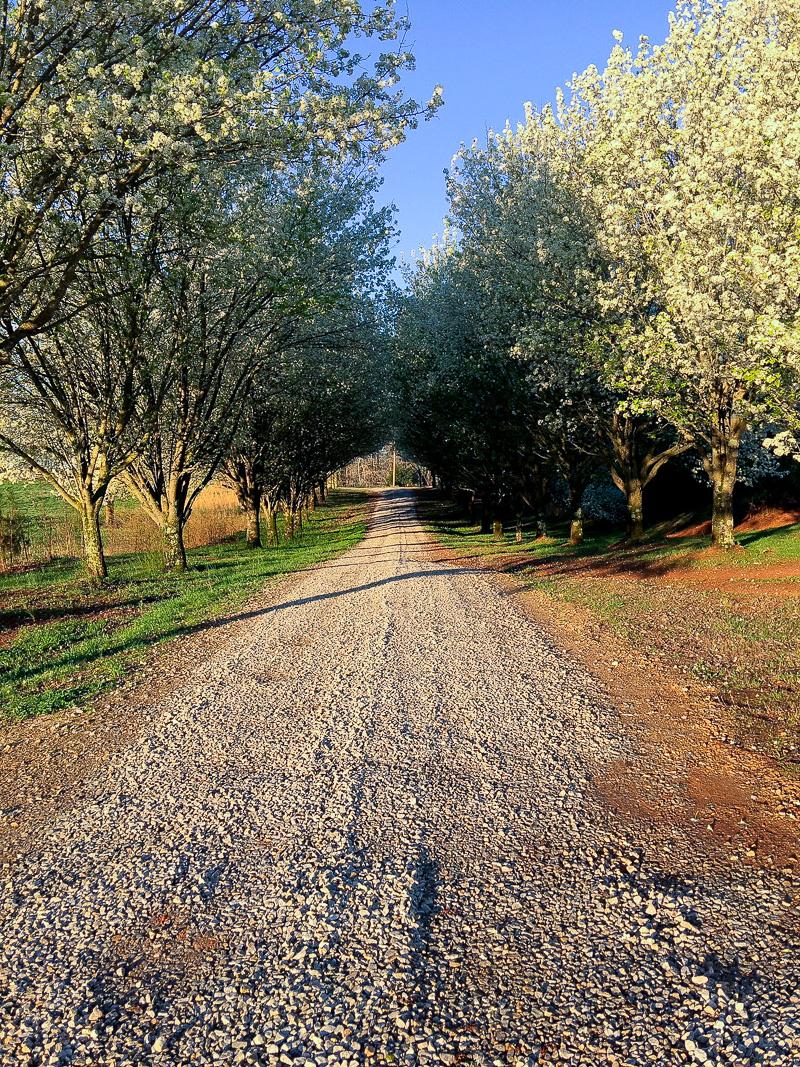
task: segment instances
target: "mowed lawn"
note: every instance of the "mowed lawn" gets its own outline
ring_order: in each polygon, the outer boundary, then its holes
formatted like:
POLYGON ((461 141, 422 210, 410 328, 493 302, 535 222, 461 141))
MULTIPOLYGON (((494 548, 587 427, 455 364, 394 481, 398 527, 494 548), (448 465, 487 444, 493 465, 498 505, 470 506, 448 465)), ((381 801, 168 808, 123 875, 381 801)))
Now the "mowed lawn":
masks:
POLYGON ((513 529, 499 542, 469 523, 451 503, 430 498, 420 503, 426 522, 437 540, 460 559, 512 573, 544 595, 586 610, 608 630, 624 639, 653 662, 684 678, 688 687, 707 694, 713 702, 733 712, 741 743, 778 759, 788 768, 800 768, 800 524, 738 533, 739 548, 729 552, 712 552, 708 536, 670 537, 666 526, 651 529, 643 546, 622 544, 620 531, 587 536, 584 545, 570 546, 566 524, 554 524, 547 540, 537 540, 534 530, 525 530, 522 543, 515 543, 513 529))
MULTIPOLYGON (((302 533, 276 548, 246 549, 243 533, 222 543, 189 549, 189 571, 172 576, 164 572, 161 555, 154 552, 123 554, 109 557, 109 583, 99 588, 86 583, 79 560, 58 560, 0 575, 0 716, 21 718, 87 704, 123 679, 132 679, 157 646, 235 609, 266 583, 330 559, 354 546, 363 538, 372 504, 367 494, 341 491, 330 494, 329 503, 313 512, 302 533)), ((48 503, 46 495, 36 506, 48 503)))

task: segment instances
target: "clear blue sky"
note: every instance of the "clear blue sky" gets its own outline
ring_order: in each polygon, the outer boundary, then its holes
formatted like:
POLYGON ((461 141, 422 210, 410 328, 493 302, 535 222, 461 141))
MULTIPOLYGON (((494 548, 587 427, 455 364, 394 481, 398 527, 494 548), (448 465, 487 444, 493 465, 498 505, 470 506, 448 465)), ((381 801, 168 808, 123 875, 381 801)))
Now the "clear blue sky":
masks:
POLYGON ((554 98, 556 88, 593 63, 602 68, 614 44, 612 30, 622 30, 627 43, 636 46, 640 33, 662 42, 668 29, 667 15, 675 6, 670 0, 398 0, 398 12, 406 5, 412 27, 407 44, 417 58, 417 70, 402 79, 409 95, 426 102, 436 84, 443 84, 445 105, 433 120, 410 133, 406 142, 391 152, 383 170, 383 200, 396 203, 402 236, 396 250, 410 260, 413 249, 430 245, 433 234, 440 233, 446 209, 443 173, 462 143, 484 138, 487 128, 501 130, 509 119, 514 125, 523 118, 523 105, 527 100, 540 107, 554 98))

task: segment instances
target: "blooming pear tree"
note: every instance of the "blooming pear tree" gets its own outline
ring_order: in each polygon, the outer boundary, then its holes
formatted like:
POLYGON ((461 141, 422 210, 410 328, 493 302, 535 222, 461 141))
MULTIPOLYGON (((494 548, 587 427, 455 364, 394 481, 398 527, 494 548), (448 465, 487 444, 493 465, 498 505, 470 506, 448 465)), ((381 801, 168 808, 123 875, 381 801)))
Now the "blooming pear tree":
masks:
POLYGON ((407 52, 389 47, 370 62, 352 47, 361 41, 394 42, 406 27, 405 19, 394 17, 393 2, 363 6, 355 0, 293 0, 292 4, 260 0, 127 0, 117 5, 98 0, 12 0, 4 6, 0 35, 0 358, 7 361, 16 344, 43 331, 57 317, 83 258, 111 216, 135 202, 142 189, 165 174, 195 173, 199 165, 283 167, 314 156, 376 158, 440 103, 438 94, 423 108, 395 89, 400 74, 414 62, 407 52))
POLYGON ((741 440, 748 427, 775 425, 774 447, 784 451, 798 429, 800 383, 800 11, 792 0, 682 0, 663 46, 642 39, 636 52, 623 47, 621 35, 602 74, 593 67, 574 79, 570 93, 539 113, 529 106, 524 125, 461 151, 450 174, 451 240, 480 297, 474 301, 477 351, 495 353, 495 378, 504 360, 520 360, 526 368, 530 396, 513 406, 515 419, 529 420, 528 446, 572 482, 571 500, 576 509, 593 457, 605 452, 614 481, 627 497, 631 537, 642 536, 642 491, 668 460, 691 447, 697 451, 713 489, 713 544, 726 549, 734 544, 732 507, 741 440))
POLYGON ((325 171, 303 178, 290 174, 262 176, 251 185, 232 190, 227 216, 215 241, 195 242, 172 265, 171 304, 162 346, 154 355, 155 372, 147 370, 145 383, 157 423, 142 450, 126 469, 125 481, 150 518, 162 531, 168 568, 186 569, 183 532, 195 500, 234 445, 240 420, 247 412, 251 390, 265 367, 287 349, 305 345, 341 326, 331 323, 329 315, 353 299, 354 286, 368 289, 388 272, 387 243, 391 221, 390 210, 373 207, 374 179, 364 179, 350 170, 325 171))
POLYGON ((379 306, 355 292, 349 301, 342 299, 303 324, 303 335, 268 361, 254 377, 247 394, 246 405, 235 436, 219 468, 222 479, 233 488, 247 517, 246 544, 253 549, 261 546, 261 505, 266 506, 272 543, 278 545, 277 511, 284 507, 289 533, 302 521, 302 512, 324 495, 328 476, 359 454, 378 448, 386 434, 382 397, 386 371, 382 354, 379 306))
POLYGON ((14 347, 10 363, 0 370, 3 418, 0 422, 0 446, 47 481, 80 516, 88 577, 101 581, 107 574, 98 518, 113 480, 121 476, 138 453, 152 428, 157 394, 149 397, 142 381, 148 353, 157 345, 162 323, 163 292, 157 261, 141 253, 148 242, 158 244, 156 219, 144 233, 134 233, 130 217, 120 216, 104 230, 105 240, 94 245, 94 254, 83 261, 63 306, 70 311, 59 325, 14 347))
POLYGON ((680 4, 665 45, 653 47, 644 39, 636 55, 618 44, 603 75, 591 70, 576 81, 570 113, 583 127, 593 179, 593 198, 602 221, 598 230, 611 269, 605 294, 610 310, 630 307, 642 289, 649 294, 643 318, 620 322, 610 379, 628 394, 631 412, 653 412, 669 420, 698 449, 713 489, 713 544, 726 549, 734 544, 732 500, 741 438, 748 426, 767 421, 788 421, 796 417, 800 344, 800 185, 797 163, 800 149, 800 13, 790 0, 731 0, 727 3, 694 1, 680 4))

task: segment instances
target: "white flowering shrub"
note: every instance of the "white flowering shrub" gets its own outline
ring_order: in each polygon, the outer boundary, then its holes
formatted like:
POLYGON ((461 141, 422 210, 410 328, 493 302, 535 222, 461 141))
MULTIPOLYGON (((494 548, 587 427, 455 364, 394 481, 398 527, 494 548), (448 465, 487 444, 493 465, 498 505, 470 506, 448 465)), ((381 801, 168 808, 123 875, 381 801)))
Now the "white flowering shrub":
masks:
POLYGON ((611 481, 595 481, 586 490, 583 497, 583 505, 584 517, 589 521, 598 522, 615 526, 625 524, 628 520, 628 510, 625 496, 611 481))

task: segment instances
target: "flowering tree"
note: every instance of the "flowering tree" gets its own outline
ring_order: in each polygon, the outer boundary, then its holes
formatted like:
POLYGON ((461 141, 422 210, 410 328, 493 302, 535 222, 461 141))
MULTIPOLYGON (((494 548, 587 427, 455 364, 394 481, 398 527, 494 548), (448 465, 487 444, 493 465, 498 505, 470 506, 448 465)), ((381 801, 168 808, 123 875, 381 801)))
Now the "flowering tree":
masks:
POLYGON ((602 77, 592 69, 576 81, 568 113, 587 143, 602 242, 610 266, 605 295, 610 313, 618 312, 616 356, 609 378, 629 395, 631 412, 657 412, 697 447, 713 489, 713 543, 726 549, 734 544, 732 502, 741 437, 749 424, 795 418, 800 348, 800 182, 797 165, 800 148, 800 13, 792 0, 731 0, 727 3, 693 0, 680 4, 665 45, 653 48, 645 39, 635 55, 618 44, 602 77), (643 313, 635 319, 627 313, 638 303, 643 313))
POLYGON ((443 244, 426 255, 410 282, 410 290, 398 306, 395 335, 396 357, 395 403, 400 413, 397 432, 404 449, 438 474, 443 484, 463 486, 481 498, 483 529, 502 537, 501 506, 521 512, 524 501, 534 499, 539 466, 530 441, 531 422, 523 416, 530 396, 522 363, 509 358, 516 304, 506 299, 508 294, 470 258, 465 245, 443 244))
POLYGON ((405 20, 394 18, 393 1, 365 9, 355 0, 293 0, 292 4, 247 0, 126 0, 121 6, 98 0, 12 0, 4 6, 0 37, 0 361, 8 359, 15 346, 45 329, 55 318, 87 252, 113 214, 135 202, 142 188, 165 174, 194 173, 199 164, 284 166, 313 154, 376 155, 403 138, 405 130, 438 105, 438 95, 423 109, 394 90, 399 74, 413 62, 408 52, 388 49, 370 67, 351 44, 366 37, 389 43, 405 30, 405 20))
POLYGON ((251 395, 236 440, 220 468, 224 479, 234 488, 248 519, 247 543, 253 548, 261 544, 259 511, 262 501, 267 506, 272 544, 278 544, 277 507, 284 506, 287 532, 291 537, 304 512, 324 495, 327 477, 355 457, 376 448, 385 437, 386 429, 381 397, 385 375, 376 326, 375 309, 360 301, 360 314, 339 311, 307 326, 307 338, 264 368, 251 395))
POLYGON ((269 177, 259 174, 257 182, 232 189, 217 236, 201 242, 193 238, 171 268, 171 301, 162 344, 154 353, 143 382, 157 422, 144 447, 126 469, 125 481, 150 518, 162 531, 168 568, 182 570, 187 564, 182 534, 195 500, 233 447, 241 417, 247 412, 252 389, 270 362, 288 348, 306 345, 341 326, 331 324, 330 316, 352 300, 354 288, 374 286, 389 268, 386 250, 392 212, 373 207, 374 179, 359 178, 352 168, 302 177, 289 173, 269 177))
POLYGON ((582 539, 581 504, 582 494, 602 463, 608 463, 614 482, 626 496, 629 517, 628 536, 637 541, 643 534, 643 490, 668 460, 692 445, 655 415, 632 414, 627 393, 609 373, 620 324, 640 323, 653 299, 652 271, 640 270, 636 285, 623 293, 615 286, 613 307, 608 299, 613 268, 602 240, 602 215, 596 202, 593 175, 587 156, 583 113, 571 112, 560 98, 558 107, 538 113, 528 106, 525 125, 461 154, 459 171, 450 179, 459 220, 469 217, 465 240, 475 243, 490 266, 494 285, 505 275, 505 299, 517 301, 517 338, 511 353, 525 362, 538 426, 538 451, 553 460, 568 485, 573 516, 572 539, 582 539), (476 228, 476 204, 483 221, 476 228))
POLYGON ((642 536, 642 490, 668 459, 693 446, 699 453, 713 488, 713 540, 721 548, 733 545, 732 498, 741 439, 747 426, 768 421, 797 426, 800 349, 800 182, 796 163, 800 146, 800 86, 796 74, 800 45, 800 13, 790 0, 688 0, 680 5, 665 45, 654 48, 644 39, 636 55, 617 44, 603 75, 593 68, 574 81, 570 97, 539 113, 529 107, 524 126, 461 152, 448 182, 452 220, 462 261, 472 272, 482 297, 481 343, 525 362, 532 397, 523 406, 537 452, 555 462, 569 484, 576 509, 595 457, 605 450, 614 480, 628 499, 630 536, 642 536))
POLYGON ((135 230, 129 212, 109 221, 92 254, 82 262, 64 306, 69 311, 55 329, 29 338, 14 349, 10 362, 0 373, 4 415, 0 425, 0 445, 45 479, 80 516, 88 575, 96 581, 107 577, 98 518, 112 481, 125 471, 144 443, 153 423, 153 399, 142 386, 141 371, 160 334, 163 291, 157 258, 144 252, 159 245, 157 213, 140 233, 135 230))

